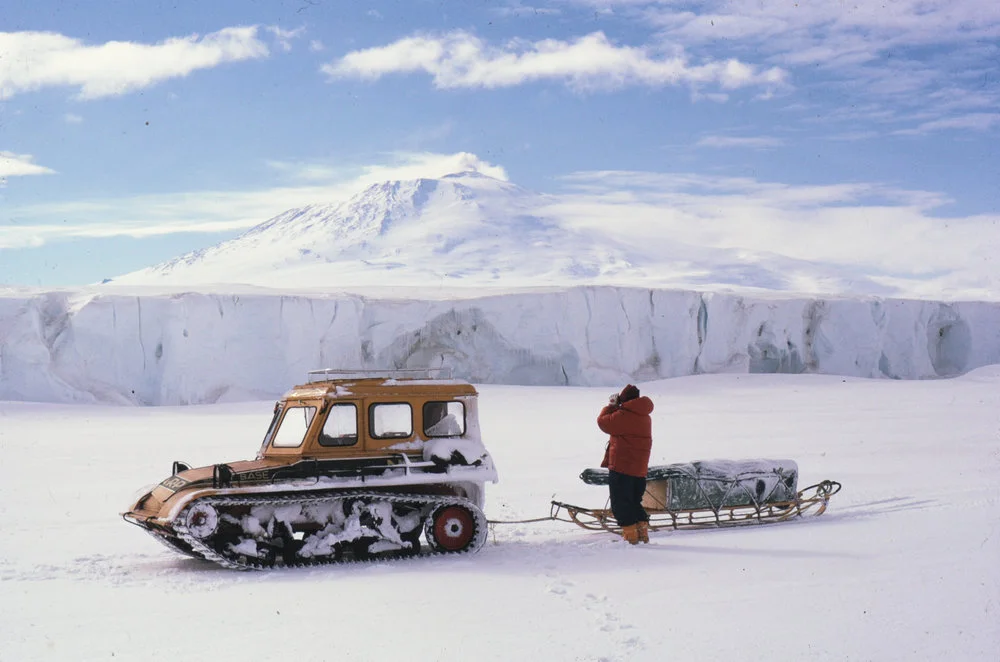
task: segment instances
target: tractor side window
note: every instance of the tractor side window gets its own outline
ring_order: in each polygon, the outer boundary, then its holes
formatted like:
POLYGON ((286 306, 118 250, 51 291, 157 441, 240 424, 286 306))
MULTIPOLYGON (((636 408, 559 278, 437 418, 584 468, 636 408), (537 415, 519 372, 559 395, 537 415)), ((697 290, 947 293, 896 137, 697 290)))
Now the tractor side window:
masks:
POLYGON ((465 433, 465 408, 463 403, 455 401, 448 402, 426 402, 423 407, 423 418, 424 434, 428 437, 441 437, 460 436, 465 433))
POLYGON ((316 413, 316 406, 293 406, 287 407, 271 446, 278 448, 292 448, 299 447, 302 443, 306 433, 316 413))
POLYGON ((382 403, 372 405, 370 409, 371 435, 375 438, 408 438, 413 434, 412 416, 412 409, 408 403, 382 403))
POLYGON ((343 403, 331 405, 319 439, 320 446, 348 446, 356 444, 358 440, 357 415, 357 409, 354 404, 343 403))

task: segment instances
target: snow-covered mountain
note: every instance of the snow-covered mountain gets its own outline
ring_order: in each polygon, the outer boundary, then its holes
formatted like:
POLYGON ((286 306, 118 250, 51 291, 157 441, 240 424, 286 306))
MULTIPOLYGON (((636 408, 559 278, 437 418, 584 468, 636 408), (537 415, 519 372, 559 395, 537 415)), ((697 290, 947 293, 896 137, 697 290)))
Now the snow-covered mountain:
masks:
POLYGON ((602 225, 578 224, 554 196, 539 194, 480 173, 466 172, 435 179, 388 181, 371 185, 344 203, 294 208, 255 227, 235 239, 112 280, 117 285, 207 287, 216 284, 236 284, 288 289, 352 289, 381 286, 489 288, 493 292, 531 286, 609 285, 712 290, 896 296, 910 294, 875 274, 843 265, 796 259, 787 255, 684 243, 667 228, 644 234, 622 231, 622 219, 609 217, 602 225))
POLYGON ((383 182, 371 185, 344 203, 308 206, 290 210, 255 227, 234 239, 113 280, 120 284, 197 284, 230 283, 291 287, 435 283, 444 280, 474 285, 502 279, 511 286, 541 281, 569 283, 581 278, 611 274, 629 267, 623 250, 534 214, 542 196, 489 176, 470 172, 441 178, 383 182))

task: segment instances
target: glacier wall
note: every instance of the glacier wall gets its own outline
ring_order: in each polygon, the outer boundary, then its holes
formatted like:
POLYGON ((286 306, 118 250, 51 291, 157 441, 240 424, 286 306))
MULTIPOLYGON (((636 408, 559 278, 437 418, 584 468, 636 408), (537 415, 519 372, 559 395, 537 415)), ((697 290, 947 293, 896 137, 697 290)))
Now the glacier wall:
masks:
POLYGON ((446 366, 473 383, 600 385, 610 386, 699 373, 815 373, 911 379, 953 376, 983 365, 1000 363, 1000 304, 983 302, 944 303, 912 300, 816 298, 756 298, 740 295, 607 287, 579 287, 560 290, 444 300, 397 300, 346 294, 306 296, 255 294, 233 295, 191 293, 137 296, 68 292, 0 295, 0 400, 167 405, 275 398, 317 368, 413 368, 446 366))

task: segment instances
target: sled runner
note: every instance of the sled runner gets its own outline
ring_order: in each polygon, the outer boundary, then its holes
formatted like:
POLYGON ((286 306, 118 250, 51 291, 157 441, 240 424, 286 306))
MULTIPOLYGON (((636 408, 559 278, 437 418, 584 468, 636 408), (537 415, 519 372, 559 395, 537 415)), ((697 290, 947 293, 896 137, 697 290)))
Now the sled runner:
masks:
MULTIPOLYGON (((758 459, 737 461, 717 460, 649 467, 642 505, 650 517, 649 530, 721 527, 784 521, 808 513, 819 515, 824 512, 831 497, 841 489, 841 483, 825 480, 801 490, 797 489, 798 469, 795 461, 758 459)), ((583 507, 552 500, 550 517, 557 520, 565 512, 570 521, 586 529, 620 533, 621 529, 607 504, 601 509, 583 507)), ((585 483, 593 485, 608 485, 608 469, 586 469, 580 476, 585 483)))

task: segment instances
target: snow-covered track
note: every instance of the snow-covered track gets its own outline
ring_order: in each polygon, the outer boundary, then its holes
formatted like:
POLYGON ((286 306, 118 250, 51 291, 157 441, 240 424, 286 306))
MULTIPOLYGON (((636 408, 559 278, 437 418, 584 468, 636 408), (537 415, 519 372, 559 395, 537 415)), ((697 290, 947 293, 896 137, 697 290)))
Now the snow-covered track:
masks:
POLYGON ((197 499, 182 511, 174 524, 176 538, 191 549, 190 553, 227 568, 245 570, 311 566, 445 554, 474 553, 484 545, 487 537, 487 520, 482 511, 471 501, 463 497, 338 490, 319 493, 270 495, 266 494, 222 495, 197 499), (420 545, 421 532, 427 538, 427 546, 420 545))

